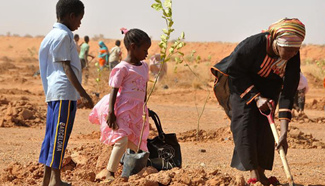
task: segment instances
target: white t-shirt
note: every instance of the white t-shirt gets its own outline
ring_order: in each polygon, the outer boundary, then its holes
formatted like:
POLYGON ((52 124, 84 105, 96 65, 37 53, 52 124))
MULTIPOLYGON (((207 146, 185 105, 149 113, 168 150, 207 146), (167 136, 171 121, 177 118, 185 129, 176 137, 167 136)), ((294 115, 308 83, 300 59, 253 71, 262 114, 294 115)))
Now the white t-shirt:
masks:
POLYGON ((302 90, 300 89, 306 88, 305 93, 307 93, 309 89, 308 84, 307 78, 303 75, 304 74, 300 72, 300 79, 297 90, 302 90))
POLYGON ((82 75, 81 72, 81 66, 77 50, 76 45, 73 39, 73 33, 63 24, 59 23, 55 23, 52 30, 46 35, 41 44, 39 52, 39 57, 40 73, 42 81, 43 87, 46 97, 46 102, 62 100, 70 100, 75 101, 80 97, 77 91, 71 83, 66 75, 61 62, 64 61, 70 61, 70 64, 79 82, 81 82, 82 75))
POLYGON ((109 62, 119 61, 120 57, 121 50, 120 47, 116 46, 112 48, 110 52, 109 58, 109 62))

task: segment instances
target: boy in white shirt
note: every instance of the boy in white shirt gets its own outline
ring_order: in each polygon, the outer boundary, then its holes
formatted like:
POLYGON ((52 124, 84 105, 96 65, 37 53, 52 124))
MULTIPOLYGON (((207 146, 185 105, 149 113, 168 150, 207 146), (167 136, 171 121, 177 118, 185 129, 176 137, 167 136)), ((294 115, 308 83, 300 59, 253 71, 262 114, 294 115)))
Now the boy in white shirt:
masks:
POLYGON ((84 13, 84 4, 79 0, 59 0, 56 5, 57 23, 53 24, 53 29, 49 32, 42 42, 40 47, 39 56, 40 73, 48 107, 47 111, 46 130, 40 153, 39 162, 45 165, 43 181, 42 185, 70 185, 61 181, 60 171, 65 151, 71 132, 77 107, 76 103, 80 94, 81 100, 86 107, 92 108, 94 103, 81 85, 81 66, 77 50, 72 31, 77 30, 81 23, 84 13))
POLYGON ((118 40, 116 40, 115 45, 116 46, 112 48, 110 52, 109 59, 109 69, 112 70, 120 61, 122 57, 122 51, 121 53, 120 43, 122 43, 118 40))

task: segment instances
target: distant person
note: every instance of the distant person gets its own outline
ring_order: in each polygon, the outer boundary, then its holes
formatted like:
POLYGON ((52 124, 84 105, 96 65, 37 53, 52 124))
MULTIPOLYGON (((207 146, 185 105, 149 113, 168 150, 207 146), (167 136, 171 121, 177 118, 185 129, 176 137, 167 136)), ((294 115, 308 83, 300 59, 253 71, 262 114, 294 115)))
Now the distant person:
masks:
POLYGON ((84 42, 82 44, 81 43, 79 56, 80 60, 82 69, 85 69, 83 68, 87 67, 89 60, 88 62, 88 57, 95 58, 95 57, 89 54, 89 47, 90 49, 88 42, 89 44, 89 38, 88 36, 84 36, 84 42))
POLYGON ((108 64, 108 60, 109 56, 110 55, 107 47, 103 41, 99 41, 99 48, 100 46, 99 53, 99 64, 101 70, 102 68, 103 70, 104 66, 108 64))
POLYGON ((260 181, 264 185, 277 184, 278 180, 274 177, 267 178, 265 174, 265 170, 272 170, 274 158, 274 148, 279 149, 281 145, 286 153, 288 148, 287 137, 288 129, 288 125, 291 120, 292 112, 293 99, 299 83, 300 73, 300 55, 299 51, 305 36, 305 26, 297 19, 291 19, 285 18, 271 25, 266 32, 253 35, 240 42, 231 54, 212 67, 211 71, 216 78, 214 88, 215 94, 221 106, 223 106, 227 114, 231 119, 231 129, 233 136, 235 146, 232 159, 231 166, 242 171, 250 171, 249 185, 260 181), (260 110, 264 112, 269 112, 269 100, 273 100, 275 104, 279 102, 279 117, 281 129, 279 143, 275 145, 274 138, 267 118, 260 113, 260 110))
POLYGON ((158 81, 161 81, 163 77, 167 74, 167 63, 162 63, 162 60, 160 54, 155 54, 150 58, 150 62, 149 65, 150 71, 156 79, 158 76, 158 81), (160 71, 160 75, 159 72, 159 70, 160 71), (159 74, 159 77, 158 75, 159 74))
POLYGON ((122 57, 122 51, 121 53, 120 42, 121 44, 120 40, 116 40, 115 42, 115 46, 111 49, 109 59, 109 69, 112 70, 120 61, 122 57))
MULTIPOLYGON (((107 168, 108 172, 105 182, 109 182, 113 181, 121 158, 127 148, 129 148, 136 152, 139 141, 142 127, 143 126, 144 104, 146 100, 148 76, 148 67, 147 63, 143 61, 148 55, 148 50, 151 45, 151 39, 144 31, 137 29, 131 29, 125 33, 124 42, 126 48, 128 52, 125 60, 120 62, 116 67, 112 69, 109 80, 109 85, 111 88, 111 93, 103 97, 95 106, 89 116, 89 121, 92 123, 101 125, 101 141, 106 144, 110 145, 114 145, 110 156, 107 168)), ((146 120, 142 139, 140 149, 144 151, 148 151, 147 146, 147 138, 149 134, 149 125, 148 120, 146 120)), ((127 176, 126 178, 122 171, 122 176, 126 182, 127 176)), ((148 111, 146 107, 145 112, 148 117, 148 111)))
POLYGON ((74 40, 77 48, 78 54, 80 53, 80 47, 79 42, 80 38, 78 34, 75 34, 74 36, 74 40))
POLYGON ((294 100, 294 104, 293 109, 294 107, 296 111, 297 109, 298 114, 304 114, 305 98, 305 96, 309 89, 308 84, 307 78, 304 76, 302 72, 300 72, 300 78, 297 90, 295 96, 294 100))
POLYGON ((46 36, 43 40, 40 47, 39 56, 40 73, 47 104, 47 113, 45 137, 43 141, 39 158, 39 162, 45 165, 44 175, 42 184, 43 186, 52 185, 71 185, 61 181, 60 170, 62 166, 64 156, 73 125, 77 106, 76 102, 80 94, 83 103, 88 107, 92 107, 94 103, 81 85, 81 67, 75 43, 74 44, 72 31, 77 30, 80 24, 84 14, 84 4, 79 0, 59 0, 56 5, 57 23, 54 24, 53 28, 46 36))

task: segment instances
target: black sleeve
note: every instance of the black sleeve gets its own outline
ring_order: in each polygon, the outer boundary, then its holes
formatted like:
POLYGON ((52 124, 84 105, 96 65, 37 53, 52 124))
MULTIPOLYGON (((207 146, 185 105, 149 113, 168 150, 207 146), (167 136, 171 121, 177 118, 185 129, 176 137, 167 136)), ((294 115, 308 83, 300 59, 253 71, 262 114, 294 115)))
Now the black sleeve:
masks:
POLYGON ((232 79, 233 91, 237 93, 241 98, 245 100, 246 104, 250 104, 254 99, 256 97, 260 94, 253 84, 251 78, 252 68, 256 60, 256 54, 261 50, 265 49, 265 42, 262 42, 261 39, 252 38, 248 38, 238 45, 233 53, 229 57, 230 62, 228 67, 228 71, 229 75, 232 79))
POLYGON ((291 112, 293 105, 293 100, 299 83, 300 75, 300 54, 299 51, 297 55, 296 55, 287 62, 284 79, 283 87, 280 98, 279 103, 279 119, 285 119, 290 121, 292 116, 291 117, 291 112))

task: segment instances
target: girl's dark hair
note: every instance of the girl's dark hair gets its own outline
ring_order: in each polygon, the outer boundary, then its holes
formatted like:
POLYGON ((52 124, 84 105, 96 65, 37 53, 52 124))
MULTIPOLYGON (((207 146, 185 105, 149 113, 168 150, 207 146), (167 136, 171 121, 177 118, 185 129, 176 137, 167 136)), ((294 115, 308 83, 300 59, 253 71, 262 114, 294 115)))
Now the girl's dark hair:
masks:
POLYGON ((130 45, 133 43, 139 46, 146 42, 151 42, 151 40, 149 36, 143 31, 139 29, 130 29, 125 35, 124 40, 124 44, 127 50, 129 50, 130 45))
POLYGON ((84 4, 79 0, 59 0, 56 5, 56 11, 57 19, 63 19, 65 16, 70 14, 73 13, 77 16, 83 13, 84 13, 84 4))

